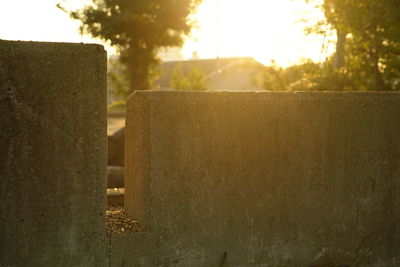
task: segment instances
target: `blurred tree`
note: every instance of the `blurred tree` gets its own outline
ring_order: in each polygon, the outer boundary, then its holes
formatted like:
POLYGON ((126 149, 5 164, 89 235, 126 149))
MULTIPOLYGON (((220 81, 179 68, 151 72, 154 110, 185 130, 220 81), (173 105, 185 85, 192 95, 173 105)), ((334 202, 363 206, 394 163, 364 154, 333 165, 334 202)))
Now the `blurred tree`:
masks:
POLYGON ((107 74, 107 87, 111 90, 110 93, 115 97, 120 97, 124 99, 126 99, 129 94, 130 94, 129 84, 126 78, 126 67, 116 58, 110 57, 108 61, 107 74))
POLYGON ((201 70, 197 68, 191 68, 188 75, 188 80, 190 85, 189 90, 199 91, 203 91, 207 90, 207 85, 205 81, 205 73, 201 70))
POLYGON ((182 66, 178 65, 173 69, 171 79, 171 87, 176 90, 184 90, 203 91, 207 90, 207 85, 205 81, 205 76, 204 72, 196 68, 190 68, 189 72, 187 76, 183 73, 182 66))
POLYGON ((316 63, 309 60, 286 68, 282 68, 275 66, 270 66, 256 75, 255 84, 254 85, 258 88, 262 88, 269 91, 334 91, 353 90, 352 83, 346 74, 334 70, 333 56, 322 64, 316 63))
POLYGON ((255 86, 257 88, 261 88, 268 91, 285 91, 288 89, 285 75, 285 69, 282 68, 278 66, 277 66, 274 61, 272 66, 266 67, 255 75, 251 85, 255 86))
POLYGON ((349 88, 353 90, 374 90, 378 91, 389 90, 400 90, 400 6, 398 0, 325 0, 322 5, 327 21, 336 32, 337 36, 336 53, 331 60, 334 67, 327 73, 333 77, 341 78, 345 83, 344 89, 349 88), (345 75, 346 79, 342 79, 345 75))
POLYGON ((171 81, 171 87, 176 90, 187 90, 189 87, 189 82, 185 75, 184 74, 181 66, 177 66, 172 70, 171 81))
POLYGON ((151 77, 158 62, 157 54, 158 48, 165 47, 180 46, 183 42, 183 35, 190 33, 192 23, 188 17, 195 9, 201 0, 96 0, 92 0, 92 5, 84 7, 80 10, 67 10, 60 2, 57 6, 66 12, 73 18, 81 21, 81 31, 92 35, 108 42, 119 49, 121 62, 126 66, 126 72, 129 82, 130 92, 137 90, 145 90, 151 88, 151 77))

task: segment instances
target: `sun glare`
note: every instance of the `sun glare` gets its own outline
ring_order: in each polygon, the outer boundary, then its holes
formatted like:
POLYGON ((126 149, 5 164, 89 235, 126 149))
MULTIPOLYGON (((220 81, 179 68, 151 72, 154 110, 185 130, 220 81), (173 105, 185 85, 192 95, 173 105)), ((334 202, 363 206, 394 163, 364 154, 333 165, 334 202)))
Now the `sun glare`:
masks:
MULTIPOLYGON (((273 63, 284 67, 298 62, 303 59, 324 60, 334 49, 333 45, 327 46, 328 39, 314 35, 305 36, 304 31, 305 24, 299 21, 308 20, 310 25, 324 17, 321 11, 302 0, 203 0, 196 13, 191 18, 197 22, 197 27, 192 31, 192 35, 186 39, 184 46, 180 52, 173 53, 174 59, 181 54, 186 60, 194 57, 203 58, 228 57, 253 57, 260 62, 269 65, 273 63)), ((0 7, 7 11, 0 18, 0 23, 5 26, 0 29, 0 39, 77 42, 94 42, 101 43, 101 41, 92 38, 88 35, 80 36, 78 30, 80 22, 69 19, 67 14, 56 8, 56 3, 60 2, 65 3, 68 7, 79 8, 91 1, 85 0, 48 0, 44 1, 14 0, 0 3, 0 7)), ((105 44, 110 55, 116 52, 105 44)))
POLYGON ((204 0, 194 17, 198 25, 186 42, 183 48, 183 54, 185 58, 191 58, 194 54, 202 58, 225 57, 252 57, 269 66, 273 60, 277 65, 286 66, 308 58, 317 61, 321 58, 321 49, 324 41, 323 37, 312 35, 306 37, 304 31, 305 23, 301 20, 307 20, 311 23, 323 18, 322 12, 300 0, 204 0))
POLYGON ((4 25, 0 29, 0 39, 13 40, 40 41, 63 42, 92 42, 101 43, 101 41, 93 39, 88 35, 80 35, 79 30, 80 21, 73 20, 65 13, 56 7, 56 4, 60 2, 64 4, 69 8, 79 8, 88 3, 88 0, 70 0, 66 1, 58 0, 34 1, 28 0, 14 0, 12 1, 0 1, 0 9, 6 11, 0 17, 0 25, 4 25))

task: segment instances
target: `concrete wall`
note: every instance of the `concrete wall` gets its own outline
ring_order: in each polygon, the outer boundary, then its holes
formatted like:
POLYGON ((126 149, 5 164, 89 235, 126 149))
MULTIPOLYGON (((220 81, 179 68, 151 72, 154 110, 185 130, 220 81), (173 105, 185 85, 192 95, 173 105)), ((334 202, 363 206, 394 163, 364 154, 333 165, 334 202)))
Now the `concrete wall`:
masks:
POLYGON ((96 45, 0 41, 0 237, 0 266, 106 266, 107 243, 104 220, 106 180, 105 176, 106 158, 106 54, 102 46, 96 45))
POLYGON ((241 93, 173 92, 136 92, 129 100, 127 113, 125 203, 127 212, 144 224, 147 232, 106 236, 104 219, 106 188, 106 57, 102 47, 96 45, 19 42, 0 41, 0 266, 314 266, 400 266, 400 260, 400 118, 400 93, 241 93))
POLYGON ((112 266, 308 266, 315 264, 343 264, 367 266, 400 266, 400 260, 400 116, 400 93, 213 93, 195 92, 137 92, 129 99, 126 126, 126 162, 125 199, 126 211, 146 225, 148 232, 120 237, 111 237, 110 245, 112 266))

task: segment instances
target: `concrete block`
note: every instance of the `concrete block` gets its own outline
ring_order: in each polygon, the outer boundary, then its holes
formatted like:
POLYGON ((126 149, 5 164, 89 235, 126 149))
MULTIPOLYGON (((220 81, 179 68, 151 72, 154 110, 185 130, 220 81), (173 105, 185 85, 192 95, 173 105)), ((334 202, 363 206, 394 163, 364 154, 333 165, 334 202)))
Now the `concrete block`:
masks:
MULTIPOLYGON (((241 93, 185 92, 135 92, 129 99, 126 124, 125 205, 127 213, 140 221, 152 235, 155 246, 154 264, 169 266, 258 266, 306 266, 319 264, 377 266, 400 266, 400 233, 398 225, 400 216, 400 93, 291 93, 245 92, 241 93)), ((128 264, 135 261, 125 253, 124 263, 128 264)))
POLYGON ((159 266, 155 261, 156 257, 155 253, 158 253, 155 249, 154 239, 152 234, 148 232, 138 232, 136 233, 130 233, 122 235, 114 235, 110 236, 110 257, 109 262, 110 266, 132 266, 136 267, 159 266))
POLYGON ((105 231, 106 153, 106 53, 101 45, 0 41, 0 237, 0 266, 106 266, 107 242, 105 231))

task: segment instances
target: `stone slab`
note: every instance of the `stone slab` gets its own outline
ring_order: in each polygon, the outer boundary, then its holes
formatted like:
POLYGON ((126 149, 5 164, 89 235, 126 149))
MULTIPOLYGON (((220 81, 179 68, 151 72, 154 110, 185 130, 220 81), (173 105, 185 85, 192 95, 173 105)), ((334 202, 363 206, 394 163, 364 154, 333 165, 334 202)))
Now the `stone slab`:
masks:
POLYGON ((47 43, 29 42, 0 41, 0 237, 0 266, 105 266, 107 259, 107 239, 105 234, 106 176, 106 53, 101 45, 87 44, 47 43))
MULTIPOLYGON (((187 92, 135 92, 129 99, 126 124, 125 197, 126 211, 145 225, 155 243, 153 264, 165 266, 307 266, 321 264, 376 266, 398 266, 400 262, 400 160, 400 93, 358 93, 354 92, 332 93, 293 93, 245 92, 241 93, 187 92)), ((135 261, 125 252, 125 265, 135 261)))

